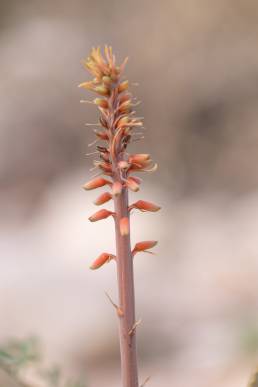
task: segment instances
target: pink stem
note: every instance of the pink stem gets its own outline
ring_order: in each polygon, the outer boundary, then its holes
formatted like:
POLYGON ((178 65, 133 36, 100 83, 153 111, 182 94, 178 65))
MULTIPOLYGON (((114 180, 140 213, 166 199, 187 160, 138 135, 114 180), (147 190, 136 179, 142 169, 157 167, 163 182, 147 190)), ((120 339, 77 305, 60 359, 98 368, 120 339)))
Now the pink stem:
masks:
POLYGON ((119 317, 119 326, 120 348, 121 362, 122 384, 123 387, 139 387, 138 380, 137 360, 136 347, 136 339, 134 326, 135 322, 135 306, 134 285, 133 262, 131 251, 130 234, 126 236, 121 236, 119 224, 122 217, 129 217, 128 204, 128 192, 127 188, 123 188, 122 193, 114 198, 114 202, 116 215, 115 226, 116 230, 117 270, 119 301, 119 306, 124 314, 119 317))

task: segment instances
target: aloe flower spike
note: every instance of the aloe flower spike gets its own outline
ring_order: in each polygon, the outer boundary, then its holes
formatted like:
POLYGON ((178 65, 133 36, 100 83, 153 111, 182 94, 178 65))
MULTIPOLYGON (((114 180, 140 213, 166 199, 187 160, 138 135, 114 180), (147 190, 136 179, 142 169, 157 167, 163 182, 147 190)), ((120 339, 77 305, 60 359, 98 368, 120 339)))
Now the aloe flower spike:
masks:
POLYGON ((122 387, 139 387, 136 345, 136 327, 140 324, 135 318, 135 305, 133 259, 134 255, 139 252, 147 252, 156 245, 156 241, 137 242, 135 246, 131 251, 130 230, 130 212, 133 208, 143 211, 156 212, 161 208, 153 203, 139 200, 129 206, 128 190, 135 192, 139 191, 142 180, 138 177, 131 174, 134 173, 155 171, 157 167, 148 153, 130 154, 127 149, 130 143, 143 138, 142 134, 136 130, 143 127, 142 117, 137 117, 136 112, 133 108, 139 104, 129 91, 130 84, 128 80, 122 78, 128 58, 125 59, 121 65, 117 64, 111 47, 106 45, 104 49, 104 56, 101 52, 100 47, 93 48, 88 58, 83 61, 83 65, 92 76, 92 80, 84 81, 80 83, 79 87, 94 93, 94 99, 90 101, 81 100, 96 106, 99 112, 98 130, 94 130, 99 145, 93 143, 96 147, 96 151, 99 157, 94 162, 94 167, 105 177, 98 176, 89 181, 82 187, 86 190, 90 190, 103 187, 110 188, 110 192, 104 192, 94 201, 97 206, 113 199, 114 211, 102 209, 90 216, 89 221, 94 222, 112 216, 115 224, 116 246, 116 257, 108 253, 102 253, 89 267, 94 270, 100 268, 112 259, 116 262, 119 300, 117 306, 108 295, 110 301, 115 308, 119 319, 119 331, 122 381, 122 387))

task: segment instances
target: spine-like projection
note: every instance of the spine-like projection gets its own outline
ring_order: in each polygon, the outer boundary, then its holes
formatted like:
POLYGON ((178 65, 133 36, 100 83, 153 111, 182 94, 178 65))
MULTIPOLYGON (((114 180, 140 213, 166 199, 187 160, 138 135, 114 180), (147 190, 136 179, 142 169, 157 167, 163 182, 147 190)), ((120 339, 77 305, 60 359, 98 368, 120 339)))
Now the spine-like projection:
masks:
POLYGON ((144 125, 133 109, 135 105, 132 101, 132 94, 128 91, 129 81, 122 78, 127 58, 121 65, 117 65, 111 47, 105 46, 105 58, 101 53, 100 48, 93 48, 89 57, 82 63, 94 78, 89 81, 82 83, 78 86, 96 93, 97 97, 92 101, 80 101, 95 104, 99 111, 99 123, 95 126, 99 129, 94 130, 97 139, 96 152, 97 158, 94 162, 95 167, 99 170, 99 175, 84 185, 84 189, 89 190, 105 186, 108 190, 98 196, 94 203, 99 206, 113 199, 114 205, 114 212, 102 208, 89 217, 90 221, 95 222, 112 216, 115 222, 116 242, 116 255, 104 252, 91 264, 90 269, 97 269, 114 259, 117 265, 119 305, 112 303, 115 307, 119 318, 120 328, 119 332, 121 360, 122 382, 122 387, 138 387, 137 359, 136 354, 136 328, 138 323, 135 319, 135 304, 133 270, 133 257, 140 252, 147 252, 156 245, 157 241, 144 241, 136 243, 133 249, 131 249, 130 236, 130 212, 134 209, 144 212, 146 211, 155 212, 161 208, 153 203, 141 200, 128 204, 128 190, 135 192, 139 190, 142 180, 134 173, 143 172, 150 172, 156 170, 157 165, 152 162, 149 154, 128 154, 128 144, 137 135, 136 130, 144 125))

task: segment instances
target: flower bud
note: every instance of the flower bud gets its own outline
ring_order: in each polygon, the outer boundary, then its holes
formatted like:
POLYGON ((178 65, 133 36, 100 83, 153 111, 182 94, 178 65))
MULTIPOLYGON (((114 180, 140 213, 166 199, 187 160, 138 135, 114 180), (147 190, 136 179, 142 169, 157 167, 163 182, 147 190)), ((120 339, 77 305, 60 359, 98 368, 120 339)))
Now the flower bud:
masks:
POLYGON ((151 165, 152 161, 153 160, 145 160, 147 161, 143 161, 140 163, 141 162, 136 163, 132 163, 129 170, 131 172, 137 171, 135 172, 141 172, 146 170, 145 168, 149 167, 151 165))
POLYGON ((100 107, 106 109, 108 108, 108 104, 107 100, 100 98, 95 98, 93 102, 100 107))
POLYGON ((119 223, 120 228, 120 232, 122 236, 125 236, 129 234, 129 221, 128 217, 123 217, 120 221, 120 225, 119 223))
POLYGON ((111 185, 111 182, 106 179, 100 177, 96 177, 83 185, 83 187, 85 190, 89 190, 101 187, 105 185, 111 185))
POLYGON ((135 180, 130 177, 126 180, 126 185, 131 191, 136 192, 139 190, 139 185, 135 180))
POLYGON ((150 160, 150 155, 148 154, 134 154, 129 157, 129 162, 134 163, 140 163, 140 164, 149 160, 150 160))
POLYGON ((91 264, 90 269, 94 270, 99 268, 106 263, 110 262, 110 260, 115 258, 115 256, 111 254, 107 253, 103 253, 91 264))
POLYGON ((126 81, 121 82, 118 87, 118 92, 120 93, 128 89, 129 84, 128 80, 124 80, 126 81))
POLYGON ((98 85, 100 86, 96 86, 94 90, 95 91, 99 94, 104 96, 108 96, 110 92, 108 88, 103 85, 98 85))
POLYGON ((95 205, 101 205, 105 203, 111 199, 112 199, 112 195, 108 192, 105 192, 101 194, 94 202, 95 205))
POLYGON ((89 90, 93 90, 93 82, 91 81, 87 81, 89 82, 84 82, 78 85, 79 88, 84 88, 89 90))
POLYGON ((126 93, 122 95, 119 97, 119 103, 121 104, 126 101, 130 100, 131 98, 130 94, 126 93))
POLYGON ((141 252, 147 252, 151 253, 148 251, 151 247, 152 248, 157 245, 158 242, 156 241, 141 241, 143 242, 137 242, 132 252, 133 257, 136 253, 141 252))
POLYGON ((130 111, 131 107, 131 100, 127 100, 129 101, 126 101, 121 104, 120 104, 119 108, 119 112, 122 113, 126 113, 130 111))
POLYGON ((89 219, 91 222, 95 222, 109 217, 110 216, 114 214, 114 213, 110 211, 105 209, 102 209, 98 211, 89 217, 89 219))
POLYGON ((152 172, 156 171, 158 167, 157 163, 155 163, 152 167, 148 168, 152 162, 152 160, 148 160, 144 162, 143 162, 140 164, 132 164, 129 170, 129 172, 152 172))
POLYGON ((152 212, 156 212, 162 208, 153 203, 141 200, 138 201, 134 203, 130 206, 130 209, 134 208, 139 209, 139 210, 144 212, 147 211, 152 212))
POLYGON ((94 165, 98 167, 107 174, 110 175, 112 171, 112 166, 110 162, 104 162, 96 161, 95 160, 94 165))
POLYGON ((120 118, 117 124, 117 128, 124 127, 122 126, 127 126, 129 124, 130 118, 129 120, 128 116, 124 116, 126 117, 122 117, 121 120, 120 118))
POLYGON ((94 130, 94 132, 98 138, 100 138, 102 140, 108 140, 109 138, 107 131, 102 131, 94 130))
POLYGON ((112 188, 112 192, 114 196, 117 196, 121 194, 123 186, 122 188, 122 184, 118 181, 117 181, 113 183, 112 188))

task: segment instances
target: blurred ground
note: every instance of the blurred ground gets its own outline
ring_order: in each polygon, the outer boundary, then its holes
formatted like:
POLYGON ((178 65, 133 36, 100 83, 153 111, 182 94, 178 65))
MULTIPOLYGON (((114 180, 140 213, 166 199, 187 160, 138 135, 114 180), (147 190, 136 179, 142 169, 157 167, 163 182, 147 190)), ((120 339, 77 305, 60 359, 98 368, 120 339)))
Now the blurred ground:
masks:
POLYGON ((257 148, 258 144, 258 54, 257 49, 258 27, 258 4, 250 0, 147 1, 56 1, 2 0, 0 6, 0 48, 1 52, 0 93, 0 199, 1 298, 0 302, 1 320, 0 341, 10 336, 23 337, 32 333, 41 337, 48 360, 65 364, 68 373, 86 373, 90 386, 119 386, 118 347, 115 316, 104 294, 106 290, 116 299, 115 272, 113 264, 96 273, 89 272, 88 265, 102 249, 113 251, 114 241, 112 222, 108 220, 100 224, 88 224, 87 218, 94 209, 92 203, 94 195, 83 192, 80 187, 89 177, 90 160, 84 156, 93 137, 85 122, 96 122, 96 109, 78 103, 87 95, 75 86, 88 78, 80 63, 93 45, 112 44, 120 59, 129 54, 128 78, 141 84, 133 91, 143 103, 137 111, 145 117, 146 139, 144 143, 134 144, 133 149, 151 153, 160 166, 159 171, 145 179, 145 188, 136 196, 162 204, 163 211, 156 215, 134 215, 133 242, 140 239, 160 239, 156 256, 139 256, 136 268, 137 315, 144 320, 139 332, 139 355, 142 380, 150 374, 152 378, 148 385, 164 387, 200 387, 241 387, 246 385, 250 372, 257 363, 258 337, 258 260, 257 256, 258 200, 257 148))

